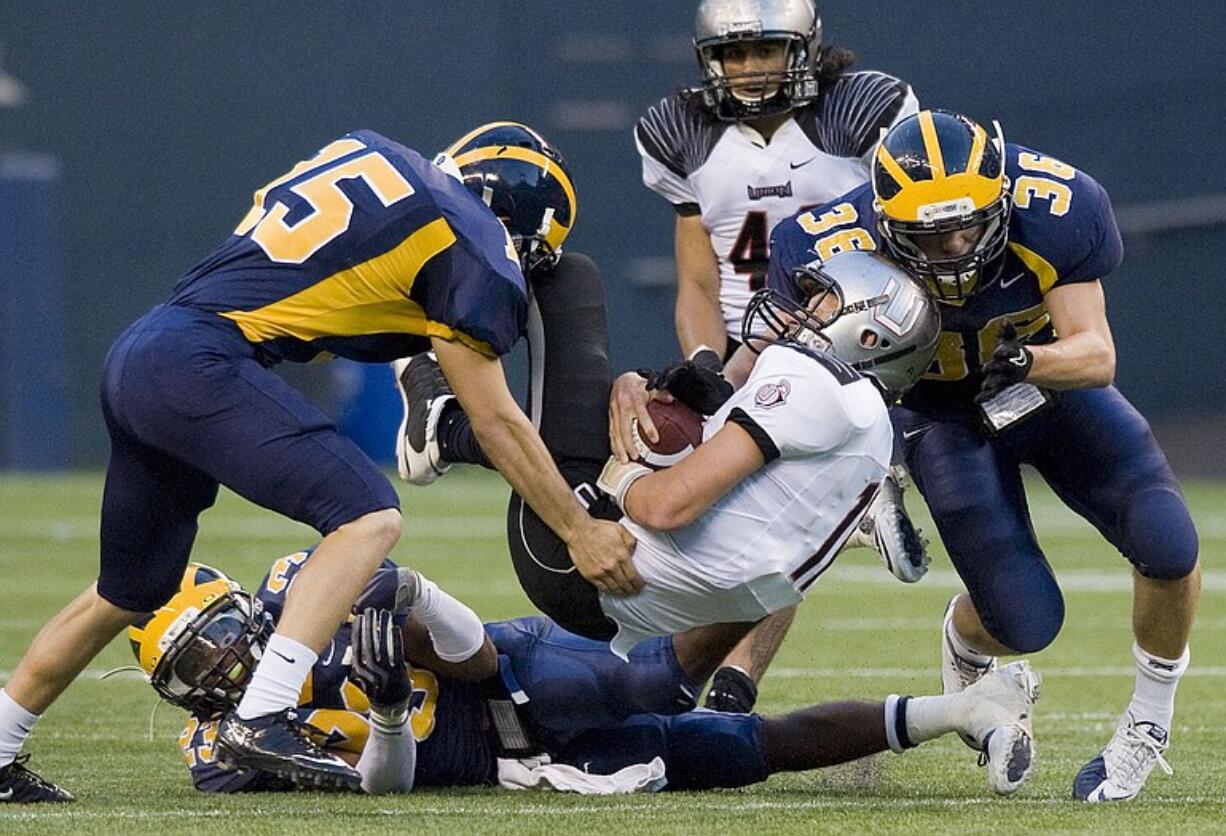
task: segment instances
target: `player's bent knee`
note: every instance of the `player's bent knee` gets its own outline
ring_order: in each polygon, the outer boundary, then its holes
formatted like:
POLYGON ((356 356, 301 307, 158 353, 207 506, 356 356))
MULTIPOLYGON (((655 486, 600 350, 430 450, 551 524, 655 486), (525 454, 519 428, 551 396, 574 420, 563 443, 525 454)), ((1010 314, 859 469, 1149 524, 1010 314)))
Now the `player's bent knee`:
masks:
POLYGON ((1053 595, 1015 602, 998 618, 991 619, 980 615, 985 627, 994 639, 1018 654, 1034 653, 1043 649, 1052 643, 1062 629, 1065 613, 1065 605, 1061 593, 1056 589, 1053 595))
POLYGON ((360 538, 380 550, 385 554, 398 542, 403 530, 403 519, 398 508, 388 508, 368 513, 338 528, 335 533, 344 532, 347 536, 360 538))
POLYGON ((1169 486, 1159 486, 1140 491, 1133 495, 1124 513, 1122 523, 1124 530, 1127 556, 1141 575, 1156 580, 1178 580, 1186 577, 1194 571, 1198 562, 1199 543, 1197 533, 1186 504, 1177 490, 1169 486))
POLYGON ((751 714, 725 714, 718 712, 697 711, 671 718, 667 726, 667 762, 669 789, 690 790, 742 787, 765 780, 770 775, 761 743, 763 717, 751 714))
POLYGON ((127 581, 120 577, 108 578, 105 571, 91 591, 95 600, 93 608, 100 612, 129 613, 134 620, 138 615, 154 612, 169 601, 178 591, 182 578, 182 568, 172 574, 153 568, 137 583, 127 581))

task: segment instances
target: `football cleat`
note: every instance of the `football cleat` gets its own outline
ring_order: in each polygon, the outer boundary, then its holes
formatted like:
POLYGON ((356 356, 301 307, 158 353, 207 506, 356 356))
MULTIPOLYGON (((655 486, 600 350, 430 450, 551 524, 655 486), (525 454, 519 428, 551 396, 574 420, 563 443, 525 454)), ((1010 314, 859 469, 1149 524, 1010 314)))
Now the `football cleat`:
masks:
POLYGON ((926 574, 930 560, 926 550, 927 542, 909 518, 904 503, 904 485, 905 469, 899 465, 891 468, 869 507, 865 520, 871 527, 874 548, 881 556, 890 572, 901 581, 911 583, 918 581, 926 574))
POLYGON ((313 729, 297 719, 297 714, 292 709, 247 720, 241 719, 233 712, 225 716, 218 727, 216 743, 217 760, 225 768, 259 770, 291 781, 301 787, 311 789, 360 791, 361 775, 339 757, 330 753, 308 735, 313 729))
POLYGON ((1032 725, 1033 707, 1039 696, 1040 677, 1025 660, 1011 663, 969 685, 962 693, 968 700, 959 734, 965 739, 973 740, 986 759, 989 787, 998 794, 1005 795, 1013 793, 1025 783, 1034 766, 1035 750, 1032 725))
POLYGON ((53 783, 47 781, 26 767, 30 755, 19 755, 14 761, 0 768, 0 803, 63 803, 75 801, 75 796, 53 783))
MULTIPOLYGON (((969 660, 957 653, 949 638, 957 595, 948 604, 942 621, 941 656, 941 675, 943 694, 951 694, 961 692, 995 671, 997 667, 997 658, 993 656, 988 664, 982 665, 969 660)), ((968 747, 978 750, 981 748, 975 740, 960 732, 959 736, 968 747)))
POLYGON ((450 468, 450 463, 443 462, 437 434, 439 420, 447 403, 455 397, 439 367, 432 351, 395 361, 392 365, 404 411, 396 442, 396 454, 399 474, 403 480, 418 486, 429 485, 450 468))
POLYGON ((955 596, 948 604, 942 621, 941 656, 941 674, 943 693, 948 694, 960 692, 996 670, 998 660, 994 657, 986 664, 978 664, 958 654, 951 642, 949 636, 952 625, 954 609, 958 596, 955 596))
POLYGON ((1083 766, 1074 779, 1072 791, 1074 799, 1092 803, 1130 800, 1138 795, 1154 767, 1159 766, 1168 776, 1174 772, 1163 756, 1169 744, 1169 731, 1156 723, 1136 720, 1130 712, 1125 712, 1112 738, 1099 755, 1083 766))

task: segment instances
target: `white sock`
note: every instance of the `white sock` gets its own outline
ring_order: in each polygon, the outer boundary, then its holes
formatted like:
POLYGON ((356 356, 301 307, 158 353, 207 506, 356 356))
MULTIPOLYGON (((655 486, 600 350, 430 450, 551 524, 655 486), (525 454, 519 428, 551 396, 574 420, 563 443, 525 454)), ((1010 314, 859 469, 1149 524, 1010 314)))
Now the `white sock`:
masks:
POLYGON ((258 663, 237 710, 239 718, 246 720, 282 711, 296 706, 301 689, 317 658, 317 654, 304 645, 283 635, 274 633, 268 642, 258 663))
POLYGON ((20 752, 39 716, 28 711, 10 697, 5 690, 0 689, 0 767, 4 767, 13 761, 20 752))
POLYGON ((961 693, 947 695, 912 697, 905 702, 904 720, 907 737, 912 746, 961 729, 961 720, 965 713, 965 699, 961 693))
POLYGON ((356 768, 362 778, 362 789, 369 794, 409 793, 413 787, 416 759, 416 743, 413 735, 406 704, 393 716, 383 716, 372 708, 370 719, 370 733, 356 768))
POLYGON ((1179 681, 1189 664, 1190 650, 1186 648, 1178 660, 1171 660, 1153 655, 1134 642, 1133 653, 1137 669, 1135 691, 1128 709, 1134 719, 1156 723, 1169 732, 1173 716, 1175 694, 1179 681))
POLYGON ((412 613, 420 618, 429 631, 434 649, 439 658, 447 662, 461 662, 471 657, 482 648, 485 638, 484 628, 480 619, 472 609, 455 599, 430 580, 419 574, 421 588, 412 613))
POLYGON ((957 631, 951 618, 946 629, 946 635, 956 655, 968 662, 980 667, 990 664, 995 657, 989 654, 985 654, 970 646, 957 631))

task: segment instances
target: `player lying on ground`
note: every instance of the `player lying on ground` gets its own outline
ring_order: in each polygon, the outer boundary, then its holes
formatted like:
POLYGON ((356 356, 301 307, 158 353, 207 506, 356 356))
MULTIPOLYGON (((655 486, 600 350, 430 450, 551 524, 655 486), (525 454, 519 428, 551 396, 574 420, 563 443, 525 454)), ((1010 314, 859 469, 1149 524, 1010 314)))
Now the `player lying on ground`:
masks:
POLYGON ((799 294, 790 279, 795 266, 846 249, 883 249, 929 286, 941 304, 943 325, 937 363, 895 409, 906 458, 966 591, 949 603, 942 629, 942 676, 948 693, 993 670, 998 656, 1037 652, 1054 640, 1064 621, 1064 602, 1056 577, 1034 533, 1020 467, 1031 464, 1066 505, 1090 522, 1132 564, 1135 691, 1109 743, 1073 779, 1073 796, 1091 803, 1135 798, 1155 766, 1164 767, 1177 685, 1189 662, 1188 639, 1201 591, 1197 533, 1176 479, 1146 420, 1113 385, 1115 350, 1101 282, 1121 264, 1123 248, 1108 194, 1093 178, 1069 164, 988 133, 965 115, 928 110, 900 122, 878 146, 872 182, 775 227, 770 284, 785 294, 799 294))
MULTIPOLYGON (((777 772, 815 769, 890 749, 897 751, 954 731, 980 741, 990 754, 989 786, 1000 794, 1013 792, 1026 780, 1030 767, 1029 729, 1038 676, 1018 662, 958 695, 914 698, 891 696, 883 703, 843 702, 824 704, 773 717, 692 711, 694 687, 679 670, 670 638, 652 638, 630 651, 628 663, 612 655, 605 644, 572 635, 541 616, 482 625, 475 613, 420 575, 386 562, 358 600, 359 614, 339 629, 316 662, 300 698, 299 714, 329 749, 357 765, 366 793, 408 792, 416 787, 501 784, 513 788, 546 786, 583 792, 624 792, 640 789, 700 789, 749 785, 777 772)), ((292 789, 293 783, 257 770, 226 770, 217 763, 213 747, 219 718, 240 698, 285 601, 286 591, 311 555, 307 550, 276 561, 254 598, 213 569, 193 563, 172 601, 130 632, 135 653, 160 695, 193 713, 179 740, 196 788, 210 793, 292 789)))

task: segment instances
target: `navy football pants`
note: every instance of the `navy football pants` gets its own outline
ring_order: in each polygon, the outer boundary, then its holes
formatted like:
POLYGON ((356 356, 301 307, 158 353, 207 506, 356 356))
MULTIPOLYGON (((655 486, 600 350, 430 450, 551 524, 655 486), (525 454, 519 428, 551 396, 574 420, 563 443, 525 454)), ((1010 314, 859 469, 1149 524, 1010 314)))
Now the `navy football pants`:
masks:
POLYGON ((500 653, 508 657, 518 685, 529 698, 522 708, 533 726, 534 736, 555 760, 598 774, 608 774, 628 765, 646 762, 659 755, 665 762, 669 789, 699 789, 742 786, 764 780, 769 773, 761 743, 761 716, 693 710, 698 684, 690 682, 680 670, 669 638, 647 639, 631 651, 629 665, 613 655, 606 644, 570 633, 539 615, 486 625, 486 630, 500 653))
POLYGON ((397 495, 378 468, 350 441, 338 435, 332 422, 302 395, 256 361, 254 350, 233 324, 216 315, 162 304, 138 320, 119 337, 106 358, 101 403, 112 445, 102 508, 99 595, 123 609, 146 613, 162 605, 176 592, 196 534, 198 514, 213 504, 220 482, 253 502, 311 526, 323 534, 375 510, 398 507, 397 495))
POLYGON ((1176 480, 1144 417, 1113 387, 1064 391, 1050 409, 990 440, 971 421, 937 420, 900 407, 895 409, 895 424, 902 431, 907 464, 933 515, 941 538, 987 629, 999 642, 1022 654, 1046 647, 1060 631, 1065 605, 1055 577, 1035 537, 1025 497, 1020 464, 1032 465, 1067 506, 1093 524, 1146 578, 1177 579, 1187 576, 1197 564, 1198 538, 1176 480))

